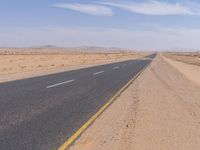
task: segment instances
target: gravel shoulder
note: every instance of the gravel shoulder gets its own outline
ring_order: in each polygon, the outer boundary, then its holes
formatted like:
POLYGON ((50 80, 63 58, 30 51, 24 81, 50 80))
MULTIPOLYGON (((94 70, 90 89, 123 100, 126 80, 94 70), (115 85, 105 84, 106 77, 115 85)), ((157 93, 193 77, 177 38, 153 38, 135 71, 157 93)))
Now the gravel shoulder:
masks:
POLYGON ((69 149, 72 150, 113 150, 111 149, 120 150, 172 150, 172 149, 179 150, 199 150, 200 148, 200 87, 187 79, 187 77, 167 62, 162 57, 158 56, 153 62, 127 90, 123 92, 117 100, 92 124, 69 149))

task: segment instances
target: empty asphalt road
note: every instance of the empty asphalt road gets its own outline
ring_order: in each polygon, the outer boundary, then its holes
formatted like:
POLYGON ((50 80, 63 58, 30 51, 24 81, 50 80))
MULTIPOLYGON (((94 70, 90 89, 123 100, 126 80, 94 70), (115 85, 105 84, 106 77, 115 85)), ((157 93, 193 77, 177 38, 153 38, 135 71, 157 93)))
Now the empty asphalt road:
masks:
POLYGON ((0 83, 0 150, 55 150, 60 146, 93 115, 119 90, 141 70, 146 66, 150 64, 151 60, 150 58, 154 58, 155 54, 145 57, 148 59, 132 60, 93 67, 49 75, 4 83, 0 83))

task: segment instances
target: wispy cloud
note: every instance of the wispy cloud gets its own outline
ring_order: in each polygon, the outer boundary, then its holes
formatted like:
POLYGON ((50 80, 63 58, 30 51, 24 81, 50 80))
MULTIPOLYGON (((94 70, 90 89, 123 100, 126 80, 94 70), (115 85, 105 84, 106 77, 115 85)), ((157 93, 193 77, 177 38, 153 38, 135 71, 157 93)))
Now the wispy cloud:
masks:
POLYGON ((140 3, 132 2, 127 2, 129 1, 123 2, 101 2, 99 3, 108 6, 110 6, 119 8, 136 13, 140 14, 151 15, 200 15, 200 7, 196 5, 195 7, 189 3, 178 3, 180 2, 173 3, 159 2, 161 1, 151 0, 153 1, 139 2, 140 3))
POLYGON ((52 5, 55 7, 62 8, 70 9, 76 11, 77 11, 88 14, 98 16, 113 16, 114 13, 113 13, 112 9, 106 6, 101 5, 97 4, 89 4, 73 3, 60 3, 52 5))

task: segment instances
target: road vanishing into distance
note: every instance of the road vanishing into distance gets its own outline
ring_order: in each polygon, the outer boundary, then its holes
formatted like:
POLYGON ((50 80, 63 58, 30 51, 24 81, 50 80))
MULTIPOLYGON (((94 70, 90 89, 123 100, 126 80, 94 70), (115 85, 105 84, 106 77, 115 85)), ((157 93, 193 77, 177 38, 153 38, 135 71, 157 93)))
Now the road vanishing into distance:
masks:
POLYGON ((3 83, 0 84, 0 150, 55 150, 59 147, 81 127, 86 122, 104 105, 112 98, 117 91, 118 91, 139 72, 145 67, 150 64, 152 60, 157 54, 153 54, 143 59, 131 60, 87 68, 48 75, 26 79, 3 83))

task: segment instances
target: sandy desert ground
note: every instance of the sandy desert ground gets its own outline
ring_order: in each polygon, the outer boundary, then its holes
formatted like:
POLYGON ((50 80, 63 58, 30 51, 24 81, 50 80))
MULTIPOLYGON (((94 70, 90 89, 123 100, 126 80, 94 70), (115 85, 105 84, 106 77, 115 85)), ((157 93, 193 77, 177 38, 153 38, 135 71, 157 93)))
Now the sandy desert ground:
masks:
POLYGON ((124 52, 84 52, 70 51, 66 52, 62 49, 50 49, 52 50, 44 49, 0 49, 0 82, 12 80, 16 79, 20 79, 28 77, 35 76, 52 73, 85 67, 89 66, 102 64, 131 59, 134 59, 143 57, 148 54, 144 53, 124 52))
POLYGON ((163 54, 167 57, 181 62, 185 62, 186 63, 200 66, 200 53, 198 52, 194 53, 196 52, 193 52, 189 53, 169 53, 163 54))
POLYGON ((70 148, 70 150, 139 150, 200 150, 200 84, 199 84, 189 79, 197 77, 193 74, 187 74, 187 69, 196 72, 195 68, 181 67, 175 62, 170 59, 166 59, 159 55, 147 69, 131 85, 127 90, 123 92, 120 96, 81 136, 70 148))

